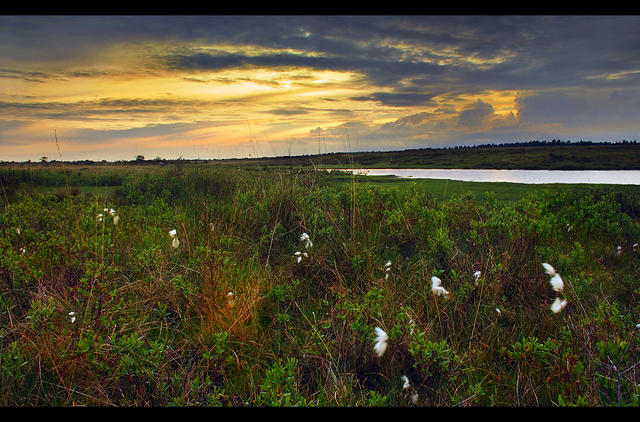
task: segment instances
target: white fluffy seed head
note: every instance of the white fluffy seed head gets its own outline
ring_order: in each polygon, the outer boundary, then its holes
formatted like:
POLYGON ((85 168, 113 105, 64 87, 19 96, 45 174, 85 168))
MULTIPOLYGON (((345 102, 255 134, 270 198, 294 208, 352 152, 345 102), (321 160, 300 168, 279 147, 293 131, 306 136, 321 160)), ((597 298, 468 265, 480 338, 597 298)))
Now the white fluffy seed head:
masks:
POLYGON ((562 299, 562 300, 558 297, 556 297, 550 308, 552 312, 557 313, 561 311, 566 307, 567 303, 568 303, 566 299, 562 299))
POLYGON ((174 249, 179 247, 180 242, 178 238, 176 237, 174 237, 172 241, 172 246, 174 249))
POLYGON ((113 218, 113 224, 116 225, 118 224, 119 220, 119 215, 114 215, 113 218))
POLYGON ((312 242, 310 239, 309 235, 305 232, 300 236, 300 240, 304 242, 305 244, 305 248, 307 249, 313 246, 312 242))
POLYGON ((440 296, 449 294, 449 293, 446 289, 441 286, 442 280, 437 277, 433 276, 431 280, 432 282, 432 293, 437 296, 440 296))
POLYGON ((401 375, 401 379, 403 383, 402 389, 405 390, 409 388, 410 386, 410 384, 407 376, 403 375, 402 377, 401 375))
POLYGON ((555 271, 554 267, 547 263, 542 263, 543 268, 544 266, 545 273, 551 276, 555 275, 556 273, 556 269, 555 271))
POLYGON ((378 356, 378 357, 382 357, 386 350, 388 345, 387 343, 388 339, 388 336, 385 331, 378 327, 375 327, 374 333, 376 336, 375 341, 374 350, 378 356))
POLYGON ((561 292, 563 291, 564 285, 563 281, 561 277, 558 273, 555 273, 552 278, 551 276, 550 283, 554 291, 561 292))
POLYGON ((178 230, 174 229, 170 231, 169 230, 169 235, 171 238, 175 238, 177 235, 177 231, 178 230))
POLYGON ((375 327, 374 333, 376 336, 375 341, 386 341, 388 340, 388 336, 386 332, 380 328, 379 327, 375 327))
POLYGON ((378 356, 378 357, 382 357, 386 351, 387 347, 388 346, 386 341, 377 341, 374 346, 374 350, 378 356))
POLYGON ((478 270, 473 273, 473 275, 476 279, 476 280, 480 278, 481 276, 481 271, 478 270))

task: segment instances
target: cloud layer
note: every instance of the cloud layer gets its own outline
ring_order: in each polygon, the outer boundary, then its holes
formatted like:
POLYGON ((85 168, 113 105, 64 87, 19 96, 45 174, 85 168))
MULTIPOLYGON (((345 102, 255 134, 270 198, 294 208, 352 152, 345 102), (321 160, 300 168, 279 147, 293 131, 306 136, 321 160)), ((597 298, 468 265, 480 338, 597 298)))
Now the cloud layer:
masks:
POLYGON ((138 154, 172 157, 216 154, 220 157, 256 155, 256 147, 265 154, 316 153, 320 141, 326 151, 344 151, 354 136, 358 149, 379 150, 557 138, 595 140, 634 139, 640 134, 640 91, 640 17, 634 16, 256 16, 1 16, 0 21, 0 112, 0 159, 36 159, 47 153, 54 128, 67 142, 68 160, 104 156, 128 159, 138 154))

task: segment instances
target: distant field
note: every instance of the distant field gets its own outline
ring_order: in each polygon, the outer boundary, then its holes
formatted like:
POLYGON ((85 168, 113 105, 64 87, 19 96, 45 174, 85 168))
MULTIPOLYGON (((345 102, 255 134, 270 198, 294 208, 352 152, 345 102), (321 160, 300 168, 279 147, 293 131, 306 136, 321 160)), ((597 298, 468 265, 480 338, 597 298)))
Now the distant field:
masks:
MULTIPOLYGON (((173 163, 164 167, 150 164, 137 164, 131 165, 110 163, 90 165, 50 164, 45 166, 38 164, 0 167, 0 173, 8 191, 14 192, 18 189, 64 194, 68 189, 105 196, 111 195, 129 177, 136 179, 150 172, 162 172, 177 165, 173 163), (7 179, 19 182, 6 183, 7 179)), ((541 184, 528 184, 497 182, 470 182, 451 180, 427 179, 405 179, 392 176, 354 176, 344 173, 321 172, 317 174, 319 183, 335 186, 347 186, 353 184, 400 188, 413 185, 420 191, 441 199, 448 199, 455 196, 468 195, 477 200, 481 200, 491 196, 498 200, 518 200, 533 192, 549 191, 555 193, 568 192, 581 193, 591 193, 595 192, 610 193, 621 192, 640 198, 640 186, 632 185, 541 184)), ((211 163, 197 164, 186 161, 178 165, 187 169, 218 169, 232 174, 236 172, 251 172, 257 175, 274 172, 285 178, 298 176, 310 170, 299 166, 265 165, 258 166, 256 161, 232 164, 211 163)))
MULTIPOLYGON (((453 180, 425 179, 404 179, 392 176, 356 176, 342 174, 323 172, 318 174, 319 181, 324 184, 336 186, 346 186, 353 184, 400 188, 413 185, 419 190, 440 199, 448 199, 455 196, 468 195, 477 200, 493 197, 500 201, 504 200, 511 201, 518 200, 533 192, 547 191, 556 193, 565 192, 581 192, 585 193, 600 192, 623 192, 640 198, 640 186, 628 185, 545 184, 536 185, 517 183, 495 182, 468 182, 453 180)), ((4 188, 13 191, 17 189, 63 194, 69 189, 104 196, 112 194, 124 181, 127 177, 138 178, 149 172, 161 172, 166 170, 162 167, 149 165, 98 164, 91 166, 75 167, 71 165, 63 165, 60 169, 55 165, 44 166, 35 164, 30 167, 14 167, 10 170, 0 168, 0 173, 6 180, 9 174, 20 174, 21 182, 4 188)), ((186 163, 186 169, 197 169, 216 168, 233 173, 244 169, 259 175, 265 172, 276 172, 285 177, 295 177, 308 171, 300 167, 263 166, 258 168, 247 163, 239 166, 212 164, 196 164, 186 163)))

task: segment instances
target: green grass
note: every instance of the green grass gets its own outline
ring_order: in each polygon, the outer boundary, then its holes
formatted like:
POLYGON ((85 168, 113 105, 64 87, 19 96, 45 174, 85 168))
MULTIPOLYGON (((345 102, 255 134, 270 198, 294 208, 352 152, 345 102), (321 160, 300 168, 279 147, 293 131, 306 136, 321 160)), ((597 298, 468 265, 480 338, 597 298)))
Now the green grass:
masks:
POLYGON ((0 405, 11 406, 638 406, 640 395, 635 368, 640 356, 640 336, 634 325, 640 322, 640 253, 632 248, 640 239, 640 191, 634 186, 492 184, 329 174, 291 167, 269 168, 179 164, 160 168, 152 166, 94 167, 58 174, 56 168, 2 169, 4 202, 0 219, 0 405), (565 280, 564 292, 553 292, 541 262, 551 263, 565 280), (388 348, 381 358, 374 353, 374 327, 382 327, 389 336, 388 348), (431 276, 438 276, 450 295, 435 297, 431 291, 431 276), (568 300, 567 308, 556 315, 548 309, 557 295, 568 300), (98 222, 95 215, 113 207, 120 219, 115 226, 110 215, 98 222), (173 249, 168 231, 176 228, 181 245, 173 249), (306 231, 314 244, 307 250, 299 236, 306 231), (403 391, 401 376, 407 376, 411 386, 403 391), (477 284, 472 274, 478 269, 483 273, 477 284), (307 252, 298 264, 294 252, 307 252), (393 263, 386 279, 384 264, 393 263))

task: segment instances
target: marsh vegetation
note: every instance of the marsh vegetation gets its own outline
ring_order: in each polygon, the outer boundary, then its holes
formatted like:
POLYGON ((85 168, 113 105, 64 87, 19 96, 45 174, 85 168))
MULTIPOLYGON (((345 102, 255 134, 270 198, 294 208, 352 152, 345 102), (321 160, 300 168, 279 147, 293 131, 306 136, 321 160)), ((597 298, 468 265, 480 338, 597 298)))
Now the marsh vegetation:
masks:
POLYGON ((0 402, 4 406, 489 406, 639 405, 640 319, 640 188, 632 186, 573 186, 486 184, 430 180, 408 181, 317 172, 309 168, 172 164, 163 167, 133 166, 116 170, 109 166, 90 166, 82 170, 2 168, 3 202, 0 225, 0 402), (559 292, 542 263, 549 263, 563 279, 563 289, 559 292), (556 298, 567 301, 557 313, 550 308, 556 298))

